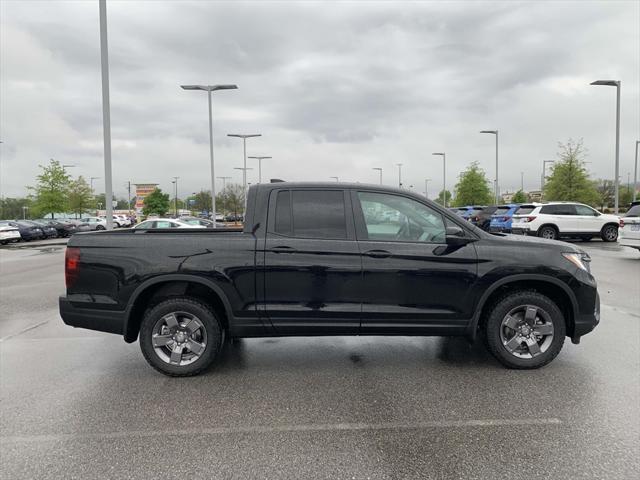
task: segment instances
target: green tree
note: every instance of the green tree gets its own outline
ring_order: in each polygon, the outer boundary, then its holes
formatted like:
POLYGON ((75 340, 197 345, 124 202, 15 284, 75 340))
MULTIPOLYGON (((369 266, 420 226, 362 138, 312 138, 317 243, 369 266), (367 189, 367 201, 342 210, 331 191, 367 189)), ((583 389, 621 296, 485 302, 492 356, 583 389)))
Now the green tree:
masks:
POLYGON ((492 195, 489 186, 489 182, 484 171, 480 168, 478 162, 472 162, 467 169, 460 174, 458 182, 455 187, 455 200, 454 202, 456 206, 461 206, 477 204, 485 205, 492 202, 492 195))
POLYGON ((129 204, 126 198, 120 198, 122 199, 118 199, 116 205, 115 209, 118 210, 128 210, 130 209, 129 204))
POLYGON ((42 172, 37 178, 37 183, 35 187, 26 187, 34 193, 31 196, 33 200, 33 209, 35 214, 44 216, 50 214, 53 219, 53 213, 59 213, 66 212, 68 208, 68 195, 70 183, 70 178, 66 173, 60 162, 51 159, 48 165, 40 165, 42 172))
POLYGON ((5 219, 9 220, 18 219, 22 219, 24 215, 27 218, 33 218, 30 214, 32 207, 32 203, 30 199, 26 198, 0 198, 0 219, 5 219), (23 210, 23 206, 28 208, 23 210))
POLYGON ((218 212, 227 211, 234 213, 236 215, 244 213, 244 207, 245 199, 242 185, 238 184, 229 184, 221 194, 217 195, 216 202, 216 209, 218 212))
POLYGON ((162 193, 161 189, 157 188, 155 190, 145 197, 144 201, 143 212, 144 215, 155 214, 162 216, 166 214, 170 207, 170 203, 169 194, 162 193))
POLYGON ((446 204, 447 206, 451 206, 452 202, 451 203, 452 196, 451 192, 448 190, 443 190, 439 192, 438 196, 434 201, 440 205, 444 205, 445 194, 446 196, 446 204))
POLYGON ((524 203, 528 201, 527 195, 521 190, 519 190, 513 195, 512 199, 512 203, 524 203))
POLYGON ((619 205, 626 208, 631 202, 633 198, 633 187, 624 186, 620 186, 619 191, 619 205))
POLYGON ((83 177, 81 175, 75 180, 70 181, 68 192, 68 209, 75 214, 77 218, 90 210, 95 208, 95 199, 89 185, 83 177))
POLYGON ((592 205, 598 205, 600 197, 593 183, 589 178, 585 165, 584 159, 587 154, 581 140, 576 142, 570 139, 566 144, 560 143, 558 156, 559 160, 553 165, 551 174, 547 179, 544 189, 544 199, 551 201, 574 201, 592 205))
POLYGON ((598 196, 596 205, 601 211, 613 205, 614 201, 615 186, 613 180, 600 179, 594 182, 594 186, 596 190, 598 196))
POLYGON ((185 208, 195 211, 209 211, 211 208, 211 195, 209 191, 205 191, 201 190, 201 191, 190 196, 186 200, 186 204, 185 208))

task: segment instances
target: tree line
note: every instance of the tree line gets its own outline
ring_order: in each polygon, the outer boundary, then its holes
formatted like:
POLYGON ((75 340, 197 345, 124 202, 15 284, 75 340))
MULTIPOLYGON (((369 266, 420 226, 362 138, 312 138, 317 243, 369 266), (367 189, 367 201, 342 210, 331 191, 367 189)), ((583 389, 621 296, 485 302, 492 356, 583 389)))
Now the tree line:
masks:
MULTIPOLYGON (((602 210, 613 205, 615 183, 611 180, 604 179, 592 180, 586 168, 585 158, 587 153, 582 141, 575 141, 570 139, 567 143, 559 143, 558 160, 553 164, 551 174, 544 179, 543 195, 544 201, 572 201, 587 204, 602 210)), ((453 194, 449 191, 440 191, 436 202, 443 204, 446 196, 448 206, 487 205, 494 203, 494 197, 490 187, 491 183, 477 162, 472 162, 467 169, 460 173, 453 194)), ((633 195, 633 188, 629 186, 620 186, 620 206, 630 205, 633 195)), ((520 190, 513 195, 511 203, 523 203, 531 200, 524 191, 520 190)))

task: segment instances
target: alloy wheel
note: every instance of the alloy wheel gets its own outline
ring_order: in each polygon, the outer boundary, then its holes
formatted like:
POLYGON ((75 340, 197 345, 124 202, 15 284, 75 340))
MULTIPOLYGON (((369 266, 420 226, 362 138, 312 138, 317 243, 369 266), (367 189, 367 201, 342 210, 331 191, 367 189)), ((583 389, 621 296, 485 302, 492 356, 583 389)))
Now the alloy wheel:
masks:
POLYGON ((180 366, 192 364, 202 356, 207 346, 207 334, 204 325, 200 319, 191 313, 183 312, 172 312, 160 318, 155 324, 152 330, 152 343, 155 354, 164 362, 171 365, 180 366))
POLYGON ((603 233, 604 236, 607 241, 615 241, 617 238, 617 230, 615 227, 609 226, 610 227, 606 227, 603 233))
POLYGON ((515 308, 508 312, 501 322, 500 333, 500 338, 505 349, 512 355, 519 358, 528 359, 533 358, 547 351, 553 342, 554 334, 554 328, 552 320, 548 313, 539 307, 532 305, 523 305, 515 308))

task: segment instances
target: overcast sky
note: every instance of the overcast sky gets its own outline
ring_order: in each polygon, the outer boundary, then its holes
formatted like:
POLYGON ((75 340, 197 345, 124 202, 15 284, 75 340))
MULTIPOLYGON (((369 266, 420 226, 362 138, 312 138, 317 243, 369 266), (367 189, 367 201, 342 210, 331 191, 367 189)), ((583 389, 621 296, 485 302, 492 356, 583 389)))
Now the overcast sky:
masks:
MULTIPOLYGON (((442 162, 431 152, 447 152, 447 187, 452 189, 459 172, 475 160, 494 178, 494 137, 477 133, 484 129, 500 129, 501 190, 520 188, 520 172, 525 171, 525 189, 539 189, 542 160, 556 158, 557 142, 584 137, 593 177, 614 178, 615 88, 588 86, 595 79, 622 80, 621 174, 623 183, 633 171, 634 141, 640 137, 640 1, 626 1, 512 2, 261 2, 107 1, 108 16, 114 192, 124 197, 126 182, 153 182, 170 191, 172 176, 179 176, 180 197, 209 187, 208 130, 206 93, 181 91, 179 84, 236 83, 240 90, 214 93, 214 124, 216 175, 241 180, 242 140, 225 137, 227 133, 260 133, 264 136, 247 141, 248 155, 270 155, 263 163, 263 178, 330 181, 332 175, 346 181, 378 182, 376 167, 383 167, 383 183, 398 185, 398 163, 403 163, 403 183, 423 193, 425 178, 430 178, 429 193, 433 197, 442 186, 442 162)), ((76 175, 104 177, 103 155, 98 1, 46 2, 1 0, 0 5, 0 156, 0 185, 3 196, 20 196, 38 173, 38 166, 51 158, 78 166, 68 171, 76 175)), ((249 182, 257 182, 257 162, 249 159, 249 182)), ((104 192, 103 180, 95 181, 96 192, 104 192)))

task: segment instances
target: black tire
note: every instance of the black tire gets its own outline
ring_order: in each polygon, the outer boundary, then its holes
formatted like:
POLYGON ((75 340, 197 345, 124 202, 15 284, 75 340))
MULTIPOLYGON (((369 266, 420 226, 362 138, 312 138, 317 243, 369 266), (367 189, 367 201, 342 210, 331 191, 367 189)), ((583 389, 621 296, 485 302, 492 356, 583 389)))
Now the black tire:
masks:
POLYGON ((105 227, 101 225, 97 225, 99 226, 96 226, 96 231, 101 230, 105 230, 105 227))
POLYGON ((618 226, 610 224, 604 226, 601 231, 601 239, 605 242, 616 242, 618 238, 618 226))
MULTIPOLYGON (((558 354, 563 346, 566 334, 566 325, 564 317, 558 306, 547 297, 534 291, 517 291, 505 295, 494 304, 486 320, 485 327, 485 339, 488 349, 495 358, 506 367, 516 369, 533 369, 541 367, 552 361, 558 354), (524 340, 521 342, 516 353, 511 352, 507 345, 513 341, 517 344, 520 337, 517 333, 506 342, 505 337, 505 332, 516 332, 503 324, 511 312, 524 307, 523 315, 527 308, 532 308, 536 310, 534 323, 541 323, 537 327, 548 327, 548 323, 552 323, 552 331, 551 338, 543 337, 535 342, 539 351, 534 356, 524 340), (530 355, 530 358, 523 358, 517 355, 530 355)), ((513 318, 518 318, 514 312, 513 318)), ((523 321, 523 325, 530 325, 523 321)))
POLYGON ((559 236, 557 229, 555 227, 546 225, 540 228, 538 232, 538 236, 544 238, 552 240, 557 240, 559 236))
MULTIPOLYGON (((181 377, 196 375, 209 367, 215 360, 222 346, 223 332, 221 325, 216 316, 209 306, 196 299, 187 297, 177 297, 168 299, 147 310, 142 321, 139 340, 142 353, 149 364, 158 371, 168 376, 181 377), (198 340, 205 344, 204 349, 197 359, 191 363, 185 365, 173 364, 162 358, 161 355, 171 351, 170 346, 154 347, 153 343, 154 327, 173 312, 179 318, 189 316, 198 320, 201 325, 200 332, 202 336, 198 340)), ((191 355, 189 351, 185 349, 184 354, 191 355)))

